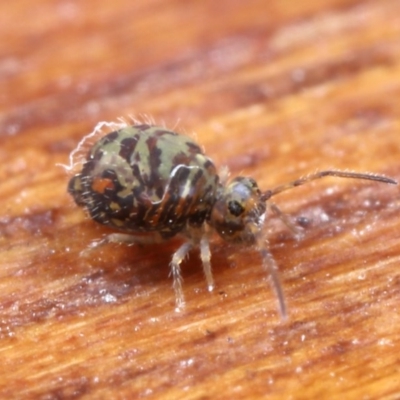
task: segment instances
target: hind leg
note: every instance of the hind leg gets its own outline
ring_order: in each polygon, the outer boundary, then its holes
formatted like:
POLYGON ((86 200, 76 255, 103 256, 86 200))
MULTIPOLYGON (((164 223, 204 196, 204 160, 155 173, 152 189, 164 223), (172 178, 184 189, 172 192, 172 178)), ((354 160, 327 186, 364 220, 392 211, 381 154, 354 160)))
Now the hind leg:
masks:
POLYGON ((158 233, 144 234, 135 234, 113 233, 107 235, 101 239, 93 241, 89 244, 88 248, 82 251, 80 255, 86 255, 94 249, 102 246, 109 243, 125 244, 129 245, 138 244, 146 244, 159 243, 164 241, 158 233))
POLYGON ((176 310, 179 311, 184 305, 184 297, 182 287, 182 281, 181 270, 180 265, 187 255, 190 250, 191 250, 193 246, 191 242, 184 242, 173 255, 170 265, 172 278, 173 278, 173 288, 175 292, 176 302, 176 310))

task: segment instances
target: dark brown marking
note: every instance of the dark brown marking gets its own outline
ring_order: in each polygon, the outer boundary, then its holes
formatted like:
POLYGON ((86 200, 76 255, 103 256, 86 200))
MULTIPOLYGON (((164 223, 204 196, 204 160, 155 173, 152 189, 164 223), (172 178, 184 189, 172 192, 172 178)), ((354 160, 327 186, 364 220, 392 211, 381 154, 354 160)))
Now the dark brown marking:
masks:
POLYGON ((134 153, 138 140, 136 136, 136 134, 134 137, 128 138, 123 139, 120 144, 121 146, 119 153, 120 156, 129 163, 130 163, 131 158, 133 153, 134 153))

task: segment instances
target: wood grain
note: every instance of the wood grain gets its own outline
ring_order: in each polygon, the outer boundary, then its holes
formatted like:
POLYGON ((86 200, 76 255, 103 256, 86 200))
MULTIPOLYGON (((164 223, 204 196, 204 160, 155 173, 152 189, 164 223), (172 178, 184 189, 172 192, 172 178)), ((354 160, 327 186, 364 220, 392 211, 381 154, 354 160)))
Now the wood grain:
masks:
POLYGON ((304 228, 304 237, 298 242, 272 214, 264 227, 279 267, 289 309, 288 321, 280 321, 275 297, 255 249, 231 246, 216 238, 211 246, 216 290, 208 294, 196 251, 183 265, 186 309, 176 313, 168 265, 178 240, 148 247, 107 245, 84 256, 80 253, 93 241, 110 231, 90 221, 65 192, 69 176, 61 166, 82 137, 100 121, 115 121, 120 117, 149 118, 197 138, 220 168, 226 164, 233 175, 252 175, 264 190, 315 171, 330 168, 377 172, 400 180, 400 2, 395 0, 370 1, 336 0, 316 1, 192 0, 36 1, 19 0, 0 4, 0 320, 0 398, 37 399, 336 399, 398 399, 400 395, 400 358, 399 187, 380 184, 328 178, 273 198, 280 208, 304 228))

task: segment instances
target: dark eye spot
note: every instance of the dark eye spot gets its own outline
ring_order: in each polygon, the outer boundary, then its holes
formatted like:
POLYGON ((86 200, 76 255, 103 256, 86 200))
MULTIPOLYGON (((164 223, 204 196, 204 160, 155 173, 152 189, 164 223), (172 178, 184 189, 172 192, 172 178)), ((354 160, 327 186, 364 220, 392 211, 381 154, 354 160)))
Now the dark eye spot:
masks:
POLYGON ((244 208, 239 202, 235 201, 230 201, 228 204, 228 208, 230 213, 235 216, 238 216, 243 213, 244 209, 244 208))
POLYGON ((257 182, 252 178, 248 178, 248 180, 250 184, 251 187, 254 188, 258 188, 257 182))

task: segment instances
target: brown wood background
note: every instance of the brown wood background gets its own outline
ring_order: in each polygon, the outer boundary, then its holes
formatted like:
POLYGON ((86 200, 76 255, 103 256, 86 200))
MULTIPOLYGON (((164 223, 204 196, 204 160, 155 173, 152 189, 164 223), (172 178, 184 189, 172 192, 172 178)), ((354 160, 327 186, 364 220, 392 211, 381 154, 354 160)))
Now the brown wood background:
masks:
POLYGON ((358 181, 326 179, 278 196, 274 201, 294 219, 305 223, 304 239, 297 242, 273 216, 266 223, 271 249, 279 265, 290 314, 286 323, 278 318, 276 300, 256 252, 214 240, 212 260, 217 289, 209 295, 196 251, 182 266, 187 307, 180 313, 174 312, 174 298, 167 266, 177 241, 148 247, 107 245, 82 258, 80 251, 109 231, 87 219, 66 193, 67 173, 56 163, 65 163, 78 141, 100 121, 116 121, 119 116, 151 117, 160 123, 195 136, 219 166, 228 165, 233 175, 251 175, 266 189, 319 169, 334 168, 383 173, 400 180, 400 0, 306 0, 297 2, 286 0, 140 0, 34 1, 1 1, 0 16, 0 399, 335 399, 400 399, 400 242, 399 187, 358 181))

